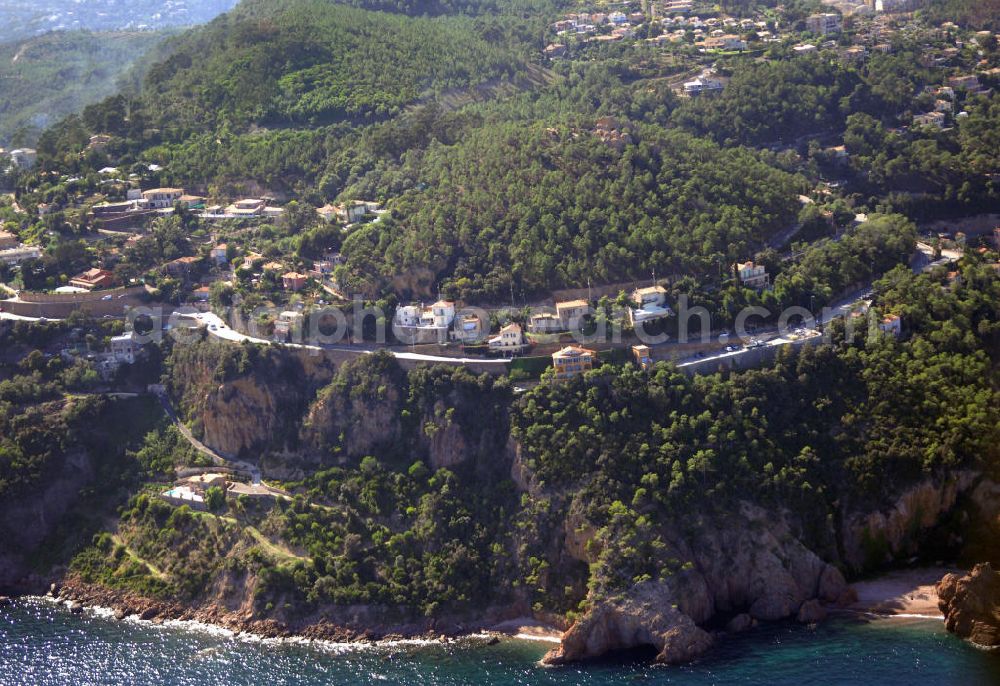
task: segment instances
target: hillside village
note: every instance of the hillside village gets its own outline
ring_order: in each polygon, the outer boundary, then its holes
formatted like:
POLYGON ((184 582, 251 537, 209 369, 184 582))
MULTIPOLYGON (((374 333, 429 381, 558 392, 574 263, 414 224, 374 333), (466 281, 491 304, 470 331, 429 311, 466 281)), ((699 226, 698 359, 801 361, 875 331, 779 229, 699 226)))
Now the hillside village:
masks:
MULTIPOLYGON (((175 32, 144 57, 120 90, 0 149, 0 595, 0 614, 42 623, 45 641, 56 635, 46 618, 63 614, 75 638, 101 631, 83 657, 118 650, 104 631, 154 631, 135 651, 165 648, 169 669, 122 669, 122 681, 216 668, 238 682, 258 649, 295 681, 288 658, 322 649, 362 682, 420 662, 447 682, 467 639, 486 682, 603 680, 698 680, 686 667, 648 670, 645 662, 691 663, 715 682, 753 640, 762 683, 791 681, 771 656, 792 645, 799 682, 872 682, 869 643, 913 669, 886 668, 897 681, 935 679, 959 653, 994 659, 933 629, 912 652, 897 647, 918 630, 865 624, 873 613, 945 614, 945 629, 1000 645, 1000 576, 987 565, 961 580, 946 567, 1000 561, 1000 18, 965 0, 243 0, 208 23, 175 32), (232 630, 167 643, 147 621, 190 620, 232 630), (864 596, 886 570, 907 574, 920 566, 921 587, 864 596), (521 661, 541 631, 546 642, 524 667, 494 670, 493 656, 521 661), (996 586, 965 608, 970 578, 989 574, 996 586), (926 584, 939 578, 947 602, 936 607, 926 584), (821 670, 860 656, 856 673, 821 670), (720 662, 699 658, 730 640, 720 662), (358 660, 343 650, 353 640, 366 642, 358 660), (244 634, 296 641, 250 643, 244 634), (523 641, 507 652, 500 631, 523 641), (802 650, 821 640, 834 650, 802 650)), ((137 1, 121 14, 166 24, 196 9, 186 0, 154 8, 137 1)), ((0 648, 30 646, 16 622, 0 627, 0 648)), ((73 24, 81 8, 53 0, 51 23, 73 24)), ((52 668, 49 649, 32 651, 31 674, 52 668)))
MULTIPOLYGON (((12 196, 3 212, 5 230, 0 236, 1 279, 25 301, 45 292, 109 305, 103 290, 140 288, 143 301, 218 313, 231 326, 234 303, 245 313, 264 304, 272 310, 253 323, 254 332, 278 343, 307 339, 310 312, 329 306, 349 312, 358 307, 343 281, 350 255, 342 252, 347 236, 384 217, 399 217, 392 197, 373 200, 342 197, 313 205, 252 183, 258 198, 214 194, 204 189, 157 184, 170 170, 157 162, 122 163, 116 152, 121 146, 113 135, 95 131, 79 154, 86 163, 78 173, 36 172, 38 152, 30 148, 1 152, 12 174, 33 175, 32 185, 12 196), (274 236, 309 229, 309 246, 291 254, 277 247, 274 236), (52 237, 68 228, 83 240, 54 252, 52 237)), ((574 11, 551 23, 542 60, 555 63, 587 58, 610 43, 630 43, 668 66, 670 88, 681 98, 716 98, 732 77, 724 59, 749 57, 758 61, 807 59, 812 54, 859 69, 874 55, 892 54, 898 44, 919 45, 922 61, 938 81, 926 85, 894 130, 899 136, 928 129, 947 131, 968 114, 965 103, 993 96, 1000 79, 1000 62, 992 33, 964 31, 950 21, 928 27, 900 5, 828 3, 824 12, 789 16, 779 8, 761 10, 751 16, 732 16, 707 5, 679 0, 670 2, 613 3, 588 12, 574 11), (979 46, 993 42, 988 56, 972 60, 979 46)), ((616 284, 575 283, 573 297, 539 293, 512 295, 507 303, 439 298, 437 302, 391 298, 378 303, 389 306, 392 336, 380 345, 420 348, 442 356, 508 358, 527 355, 548 359, 570 351, 568 333, 610 324, 626 337, 603 348, 608 352, 618 349, 622 358, 664 355, 673 359, 745 349, 760 340, 726 342, 728 325, 713 332, 719 339, 701 348, 645 346, 634 332, 677 338, 677 274, 662 278, 650 277, 616 284), (469 307, 481 308, 479 314, 463 313, 469 307)), ((777 273, 808 251, 808 243, 793 243, 801 220, 780 243, 764 247, 787 251, 781 261, 763 253, 735 255, 722 280, 761 299, 773 289, 777 273)), ((864 214, 845 224, 828 209, 837 205, 838 181, 823 181, 801 198, 803 213, 826 207, 814 222, 838 223, 837 236, 864 220, 864 214)), ((992 226, 969 231, 940 231, 924 239, 942 249, 978 248, 987 259, 994 259, 992 226)), ((829 140, 808 154, 821 166, 820 178, 836 179, 851 163, 844 141, 829 140)), ((635 135, 615 117, 602 117, 588 133, 621 150, 635 135)), ((350 341, 364 346, 364 332, 352 332, 350 341)), ((819 316, 819 304, 812 294, 808 309, 819 316)), ((30 311, 12 302, 5 311, 30 311)), ((43 313, 44 306, 35 304, 33 314, 43 313)))

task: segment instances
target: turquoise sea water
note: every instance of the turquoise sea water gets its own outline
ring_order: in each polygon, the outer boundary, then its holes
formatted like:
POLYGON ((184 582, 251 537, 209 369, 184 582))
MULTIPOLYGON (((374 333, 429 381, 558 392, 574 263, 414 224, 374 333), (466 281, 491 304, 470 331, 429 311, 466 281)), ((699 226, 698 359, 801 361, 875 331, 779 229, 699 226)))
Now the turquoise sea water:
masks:
POLYGON ((724 640, 710 656, 688 667, 657 667, 635 657, 568 668, 541 668, 536 662, 552 644, 512 639, 491 647, 474 638, 446 645, 406 643, 389 646, 356 646, 305 644, 235 638, 219 631, 114 620, 89 612, 74 617, 64 607, 42 599, 21 599, 0 612, 0 685, 82 684, 226 684, 298 684, 505 685, 621 684, 690 686, 707 684, 814 685, 884 684, 895 685, 953 684, 957 685, 1000 684, 1000 656, 982 653, 945 633, 939 621, 891 619, 867 624, 836 619, 814 629, 788 624, 772 625, 724 640))

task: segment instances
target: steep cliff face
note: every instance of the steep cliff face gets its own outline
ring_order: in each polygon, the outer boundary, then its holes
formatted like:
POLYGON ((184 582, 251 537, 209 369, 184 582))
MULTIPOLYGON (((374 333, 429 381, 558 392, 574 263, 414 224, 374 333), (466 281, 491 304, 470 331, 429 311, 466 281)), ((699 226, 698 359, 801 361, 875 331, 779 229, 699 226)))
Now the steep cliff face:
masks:
POLYGON ((942 479, 929 479, 904 490, 889 507, 873 511, 849 511, 843 519, 841 546, 844 566, 853 573, 881 567, 896 560, 917 554, 920 535, 941 523, 942 516, 952 510, 961 494, 970 494, 979 481, 980 475, 971 471, 960 471, 942 479))
POLYGON ((699 523, 691 535, 673 538, 672 547, 686 562, 682 571, 659 581, 638 583, 617 597, 595 600, 591 610, 566 633, 560 646, 546 657, 546 662, 559 663, 599 656, 609 651, 646 646, 657 648, 659 661, 673 663, 691 660, 712 646, 710 636, 699 627, 715 617, 746 613, 753 620, 775 620, 812 614, 815 601, 836 602, 845 595, 846 583, 839 570, 821 560, 790 534, 789 528, 781 516, 744 502, 739 515, 723 521, 707 519, 699 523))
MULTIPOLYGON (((607 597, 589 596, 590 610, 566 633, 560 646, 548 655, 545 661, 556 664, 595 657, 611 651, 652 645, 658 652, 658 660, 670 663, 692 659, 712 645, 701 630, 708 622, 733 617, 732 626, 745 628, 754 622, 794 618, 807 624, 825 618, 825 606, 849 604, 854 596, 838 566, 853 572, 870 569, 918 554, 921 540, 930 534, 963 500, 978 504, 978 517, 997 518, 997 506, 990 496, 997 487, 974 472, 964 471, 939 480, 929 479, 905 490, 887 506, 873 511, 848 513, 838 544, 844 555, 825 561, 794 535, 798 529, 787 513, 770 511, 744 501, 739 507, 738 516, 691 518, 670 528, 686 533, 669 536, 669 546, 684 563, 683 571, 666 579, 638 583, 618 595, 607 597)), ((985 645, 1000 645, 1000 574, 987 568, 961 580, 946 578, 942 583, 942 606, 952 630, 985 645)), ((601 564, 594 528, 572 502, 566 507, 561 547, 566 554, 592 564, 601 564)), ((526 465, 515 460, 513 470, 522 487, 534 487, 536 497, 541 492, 526 465)))
POLYGON ((395 452, 403 436, 402 413, 405 398, 406 374, 392 359, 383 355, 344 365, 328 385, 321 390, 305 416, 301 432, 303 447, 316 466, 344 461, 367 455, 381 455, 387 452, 395 452))
POLYGON ((181 412, 205 444, 226 455, 239 456, 284 452, 298 447, 299 424, 318 388, 329 381, 335 373, 334 365, 323 357, 300 351, 228 345, 208 339, 194 344, 175 347, 169 362, 172 394, 181 412))
POLYGON ((504 461, 509 432, 507 415, 509 391, 506 385, 485 376, 476 376, 462 368, 419 368, 406 373, 390 356, 372 355, 344 365, 332 382, 318 394, 303 423, 302 440, 307 458, 315 465, 354 461, 368 455, 391 460, 425 459, 434 470, 488 458, 504 461))
POLYGON ((224 454, 234 456, 244 454, 254 448, 267 445, 280 430, 281 422, 279 406, 283 399, 275 388, 257 383, 254 379, 244 378, 225 383, 206 393, 200 418, 202 437, 203 442, 224 454))
POLYGON ((956 574, 948 574, 938 584, 939 607, 944 614, 946 628, 961 637, 969 640, 979 646, 991 648, 1000 648, 1000 573, 989 563, 977 564, 969 574, 961 577, 956 574))
POLYGON ((506 461, 509 432, 510 391, 507 383, 457 367, 419 368, 407 372, 388 354, 364 355, 336 367, 324 358, 290 350, 224 345, 207 340, 175 350, 171 358, 171 392, 180 409, 205 444, 227 455, 256 458, 267 477, 296 480, 317 469, 354 463, 369 455, 391 463, 409 464, 423 458, 434 469, 485 460, 506 461))

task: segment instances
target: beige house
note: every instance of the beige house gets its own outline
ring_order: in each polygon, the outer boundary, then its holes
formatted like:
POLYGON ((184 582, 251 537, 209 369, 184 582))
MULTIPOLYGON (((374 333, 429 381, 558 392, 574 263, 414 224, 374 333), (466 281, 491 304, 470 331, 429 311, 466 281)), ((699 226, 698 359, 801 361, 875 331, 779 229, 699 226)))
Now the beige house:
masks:
POLYGON ((184 190, 179 188, 156 188, 141 192, 146 206, 152 209, 163 209, 172 208, 181 198, 184 194, 184 190))
POLYGON ((593 362, 596 355, 595 351, 576 346, 567 346, 552 354, 553 365, 556 380, 566 380, 580 375, 593 368, 593 362))
POLYGON ((736 271, 741 284, 748 288, 750 288, 760 291, 768 288, 770 285, 769 277, 764 266, 755 264, 752 260, 734 265, 736 271))
POLYGON ((559 302, 555 304, 557 315, 564 329, 568 329, 575 325, 579 326, 580 320, 589 313, 590 309, 588 302, 579 298, 578 300, 559 302))

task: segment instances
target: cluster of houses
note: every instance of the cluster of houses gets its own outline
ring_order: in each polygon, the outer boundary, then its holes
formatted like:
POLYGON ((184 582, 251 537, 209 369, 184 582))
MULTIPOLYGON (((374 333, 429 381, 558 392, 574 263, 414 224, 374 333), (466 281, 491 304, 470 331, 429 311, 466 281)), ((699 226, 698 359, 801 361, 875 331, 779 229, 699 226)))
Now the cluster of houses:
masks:
MULTIPOLYGON (((495 336, 489 336, 486 322, 475 314, 456 313, 455 302, 440 300, 430 305, 410 304, 397 308, 393 323, 397 338, 418 343, 480 343, 484 341, 489 351, 494 354, 515 355, 522 352, 529 345, 521 325, 515 322, 503 326, 495 336)), ((552 308, 541 308, 528 316, 527 333, 543 336, 551 334, 556 335, 582 329, 584 318, 593 313, 590 303, 583 299, 556 302, 552 308)), ((632 327, 673 316, 674 312, 666 302, 667 291, 661 284, 635 289, 630 296, 630 305, 625 312, 632 327)))
POLYGON ((206 197, 189 194, 182 188, 163 187, 144 190, 134 188, 128 190, 124 201, 103 203, 93 206, 91 213, 96 222, 104 228, 115 230, 133 228, 136 224, 151 216, 171 214, 177 206, 185 207, 207 220, 272 218, 281 216, 284 208, 269 206, 266 199, 256 198, 240 199, 227 206, 218 205, 206 206, 206 197))

